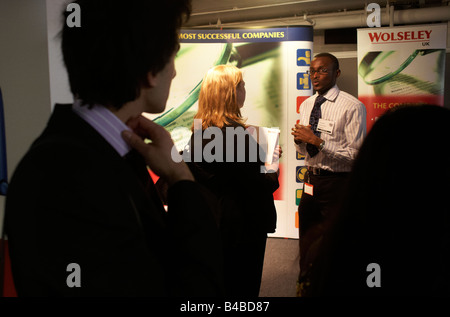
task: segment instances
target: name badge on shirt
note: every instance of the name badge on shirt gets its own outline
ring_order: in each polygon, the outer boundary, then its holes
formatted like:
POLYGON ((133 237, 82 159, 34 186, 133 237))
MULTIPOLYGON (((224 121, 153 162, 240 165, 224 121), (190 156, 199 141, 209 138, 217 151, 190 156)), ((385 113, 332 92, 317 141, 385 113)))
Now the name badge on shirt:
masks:
POLYGON ((305 182, 304 185, 304 193, 309 195, 313 196, 313 187, 315 187, 311 184, 305 182))
POLYGON ((334 127, 335 123, 334 121, 327 120, 323 119, 319 119, 319 121, 317 127, 317 131, 329 134, 331 135, 333 132, 334 127))

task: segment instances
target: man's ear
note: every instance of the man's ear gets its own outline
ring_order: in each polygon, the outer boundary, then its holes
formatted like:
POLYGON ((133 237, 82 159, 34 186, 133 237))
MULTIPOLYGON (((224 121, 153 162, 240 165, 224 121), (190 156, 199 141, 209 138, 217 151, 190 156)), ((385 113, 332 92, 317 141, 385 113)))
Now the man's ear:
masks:
POLYGON ((339 68, 336 72, 336 78, 338 78, 339 77, 341 73, 340 69, 339 68))
POLYGON ((147 75, 147 81, 148 87, 152 88, 156 86, 157 86, 158 81, 158 77, 157 74, 152 73, 154 72, 149 71, 147 75))

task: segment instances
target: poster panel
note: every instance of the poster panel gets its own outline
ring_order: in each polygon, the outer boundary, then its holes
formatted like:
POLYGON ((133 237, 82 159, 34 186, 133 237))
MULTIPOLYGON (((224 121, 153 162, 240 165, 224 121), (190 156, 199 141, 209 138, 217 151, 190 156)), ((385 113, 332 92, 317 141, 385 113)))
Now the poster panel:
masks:
POLYGON ((243 117, 247 119, 246 124, 266 128, 274 128, 280 130, 279 143, 283 150, 283 154, 280 164, 280 187, 274 195, 278 219, 276 232, 273 236, 292 238, 298 238, 296 214, 303 184, 302 171, 303 159, 297 155, 290 132, 298 117, 298 109, 301 101, 312 94, 312 89, 307 71, 312 57, 313 35, 313 27, 281 27, 283 28, 205 30, 201 29, 182 29, 180 33, 181 46, 175 61, 177 74, 173 81, 165 112, 158 115, 144 114, 170 131, 178 151, 182 151, 190 139, 193 119, 198 109, 198 98, 203 77, 209 69, 217 65, 226 64, 234 65, 242 69, 246 90, 246 102, 241 110, 243 117))
POLYGON ((447 32, 447 24, 434 24, 430 25, 420 25, 395 27, 358 29, 358 97, 367 107, 367 130, 369 131, 376 119, 387 110, 402 103, 444 105, 444 91, 445 59, 447 32))

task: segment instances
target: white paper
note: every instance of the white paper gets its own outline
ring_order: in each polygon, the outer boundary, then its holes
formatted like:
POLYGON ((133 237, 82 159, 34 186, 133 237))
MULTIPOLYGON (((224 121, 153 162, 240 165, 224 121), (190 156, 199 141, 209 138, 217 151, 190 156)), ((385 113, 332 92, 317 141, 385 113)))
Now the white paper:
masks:
POLYGON ((262 146, 266 153, 266 163, 271 164, 272 164, 274 155, 274 152, 279 143, 280 130, 277 128, 272 128, 260 127, 259 130, 259 145, 262 146))

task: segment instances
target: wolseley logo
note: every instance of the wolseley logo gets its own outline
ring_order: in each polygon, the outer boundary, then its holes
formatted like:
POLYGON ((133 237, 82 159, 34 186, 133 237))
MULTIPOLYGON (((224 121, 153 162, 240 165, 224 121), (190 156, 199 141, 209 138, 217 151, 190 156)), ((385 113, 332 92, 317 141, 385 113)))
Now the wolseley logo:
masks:
POLYGON ((375 32, 370 32, 368 33, 370 40, 372 44, 380 44, 402 42, 422 42, 429 41, 431 36, 432 30, 422 30, 418 31, 409 31, 387 32, 381 32, 383 31, 375 32))

